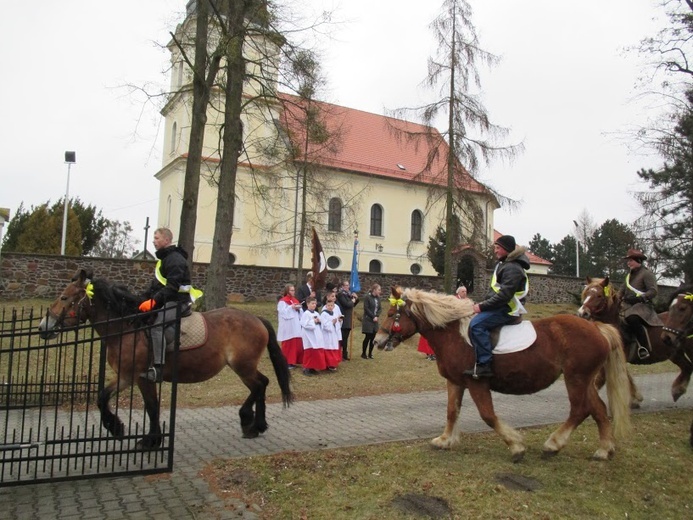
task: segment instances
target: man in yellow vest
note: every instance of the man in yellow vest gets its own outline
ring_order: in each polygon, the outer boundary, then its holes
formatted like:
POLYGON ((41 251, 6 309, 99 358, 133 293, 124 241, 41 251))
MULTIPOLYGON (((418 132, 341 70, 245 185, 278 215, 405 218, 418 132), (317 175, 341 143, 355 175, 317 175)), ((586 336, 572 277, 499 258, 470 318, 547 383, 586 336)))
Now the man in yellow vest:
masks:
POLYGON ((483 377, 494 377, 491 365, 492 355, 492 348, 490 336, 490 330, 514 321, 522 314, 527 313, 522 302, 528 292, 529 284, 526 272, 530 267, 529 258, 525 255, 526 247, 516 247, 514 236, 504 235, 497 239, 494 245, 494 253, 498 261, 491 280, 491 288, 483 301, 474 304, 473 310, 476 314, 472 319, 469 326, 469 336, 476 353, 476 365, 471 369, 467 370, 463 373, 476 379, 483 377))
POLYGON ((158 310, 154 323, 150 329, 153 360, 153 365, 139 376, 153 382, 161 382, 163 378, 163 369, 165 361, 164 322, 175 320, 177 312, 176 308, 180 303, 182 315, 189 314, 194 297, 200 297, 202 293, 191 286, 191 277, 187 262, 187 254, 182 248, 172 245, 173 236, 171 231, 167 228, 161 227, 154 232, 153 242, 158 260, 155 271, 155 276, 149 288, 143 295, 144 301, 139 305, 139 310, 143 312, 158 310))
POLYGON ((639 250, 630 248, 624 258, 630 270, 619 293, 622 299, 622 310, 626 326, 626 331, 634 340, 634 346, 639 359, 647 359, 651 353, 651 346, 647 332, 646 325, 662 327, 663 323, 655 311, 652 302, 657 295, 658 291, 657 281, 654 274, 641 264, 648 258, 639 250))

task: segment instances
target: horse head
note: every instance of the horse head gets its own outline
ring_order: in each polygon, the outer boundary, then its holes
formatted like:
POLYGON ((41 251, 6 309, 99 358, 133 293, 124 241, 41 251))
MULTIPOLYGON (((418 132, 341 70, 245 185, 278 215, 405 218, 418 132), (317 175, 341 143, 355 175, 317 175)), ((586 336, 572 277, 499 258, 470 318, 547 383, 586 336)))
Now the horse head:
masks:
POLYGON ((581 305, 577 312, 577 315, 584 318, 609 323, 616 323, 618 320, 618 314, 620 306, 620 301, 617 292, 610 283, 609 276, 602 278, 593 278, 587 277, 585 286, 581 295, 581 305))
POLYGON ((682 293, 674 297, 669 308, 667 322, 663 328, 661 336, 665 344, 670 345, 678 345, 693 333, 693 293, 682 293))
POLYGON ((383 349, 389 342, 394 347, 398 346, 401 342, 415 334, 418 331, 416 323, 413 319, 402 287, 398 286, 391 286, 391 294, 389 298, 390 306, 387 313, 386 319, 381 323, 380 328, 374 339, 374 343, 379 349, 383 349))
POLYGON ((93 294, 93 287, 91 283, 92 274, 82 269, 76 274, 54 302, 50 306, 46 315, 39 324, 39 334, 44 339, 51 339, 57 336, 58 331, 64 328, 73 327, 85 322, 88 318, 93 294))

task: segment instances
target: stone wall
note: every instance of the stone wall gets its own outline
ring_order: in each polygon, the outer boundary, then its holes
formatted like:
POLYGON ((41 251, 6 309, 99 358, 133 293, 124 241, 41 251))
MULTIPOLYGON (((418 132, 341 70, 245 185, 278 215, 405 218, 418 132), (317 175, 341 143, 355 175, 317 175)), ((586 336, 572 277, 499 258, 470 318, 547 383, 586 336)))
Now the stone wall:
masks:
MULTIPOLYGON (((136 293, 147 288, 152 279, 155 262, 125 259, 111 259, 33 254, 3 253, 0 259, 0 300, 17 300, 35 298, 55 299, 79 268, 91 271, 95 278, 104 278, 113 283, 123 284, 136 293)), ((275 301, 286 283, 296 283, 294 269, 233 265, 227 270, 226 289, 229 302, 258 301, 275 301)), ((575 296, 581 292, 584 280, 572 277, 530 274, 529 303, 575 303, 575 296)), ((398 285, 442 292, 443 280, 439 277, 360 273, 361 292, 365 293, 375 282, 383 286, 383 296, 388 295, 390 286, 398 285)), ((479 268, 478 263, 475 271, 474 290, 469 297, 478 300, 484 297, 492 272, 479 268)), ((204 288, 207 265, 197 263, 193 265, 192 282, 196 287, 204 288)), ((348 279, 349 271, 332 271, 327 280, 348 279)), ((673 287, 660 286, 660 300, 666 301, 673 291, 673 287)))

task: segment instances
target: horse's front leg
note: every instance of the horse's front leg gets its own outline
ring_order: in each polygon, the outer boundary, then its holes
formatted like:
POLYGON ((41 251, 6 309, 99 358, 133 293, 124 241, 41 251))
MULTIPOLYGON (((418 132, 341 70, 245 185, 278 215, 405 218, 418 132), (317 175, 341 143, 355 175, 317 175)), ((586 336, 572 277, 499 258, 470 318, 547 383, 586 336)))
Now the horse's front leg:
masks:
POLYGON ((447 422, 443 433, 431 441, 432 445, 438 448, 444 449, 448 449, 455 445, 459 442, 459 431, 457 428, 457 422, 458 420, 465 388, 463 386, 455 384, 446 379, 447 390, 448 394, 447 409, 447 422))
POLYGON ((146 450, 153 449, 160 446, 163 442, 160 424, 160 409, 157 391, 157 384, 139 377, 136 382, 143 398, 147 415, 149 419, 149 430, 137 444, 138 449, 146 450))
POLYGON ((686 393, 693 370, 693 365, 682 348, 678 348, 670 360, 680 368, 680 372, 672 384, 671 393, 675 403, 680 397, 686 393))
POLYGON ((120 419, 111 410, 109 402, 112 395, 120 389, 122 383, 117 375, 100 391, 97 401, 97 405, 101 415, 101 422, 104 428, 115 437, 122 440, 124 433, 124 425, 120 419))
POLYGON ((498 433, 507 445, 511 453, 511 458, 514 463, 520 462, 524 456, 526 449, 522 436, 519 431, 513 428, 496 416, 488 381, 471 381, 469 384, 469 392, 478 410, 481 419, 498 433))

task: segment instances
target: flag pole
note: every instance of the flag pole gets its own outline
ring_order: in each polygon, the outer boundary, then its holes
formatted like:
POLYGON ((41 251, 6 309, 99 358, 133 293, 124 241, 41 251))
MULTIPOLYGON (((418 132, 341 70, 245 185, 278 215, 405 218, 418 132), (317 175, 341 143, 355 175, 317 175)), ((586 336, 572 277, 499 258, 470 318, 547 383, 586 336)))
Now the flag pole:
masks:
MULTIPOLYGON (((352 265, 350 277, 350 292, 359 292, 361 288, 358 273, 358 260, 359 262, 358 253, 358 229, 354 229, 354 247, 352 261, 352 265)), ((352 327, 350 335, 348 350, 348 355, 349 359, 352 359, 353 341, 355 318, 354 320, 354 310, 352 307, 352 318, 351 323, 352 327)))

